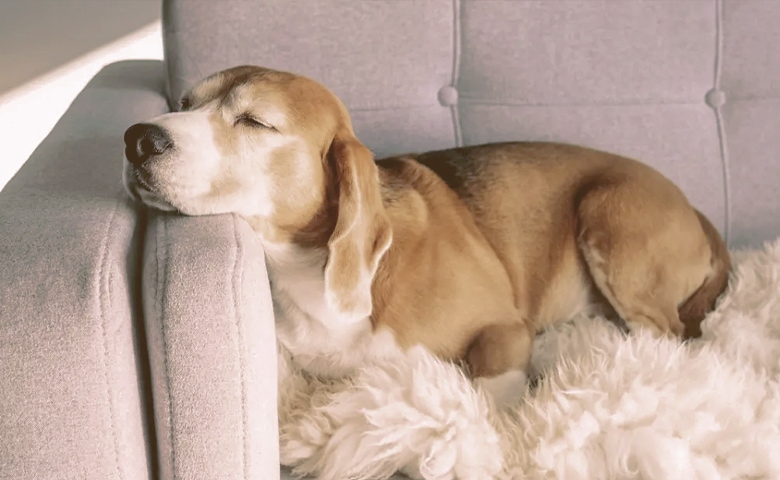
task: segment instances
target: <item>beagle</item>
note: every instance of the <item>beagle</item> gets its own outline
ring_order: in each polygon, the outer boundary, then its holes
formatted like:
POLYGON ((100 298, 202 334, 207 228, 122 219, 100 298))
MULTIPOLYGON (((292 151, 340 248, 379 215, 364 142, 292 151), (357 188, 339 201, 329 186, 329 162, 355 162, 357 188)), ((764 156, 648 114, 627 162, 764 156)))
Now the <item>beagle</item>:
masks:
POLYGON ((576 146, 539 142, 488 144, 375 160, 371 152, 356 138, 347 109, 331 91, 315 81, 295 74, 243 65, 213 75, 194 86, 182 99, 181 110, 129 127, 125 134, 124 184, 131 197, 153 208, 193 215, 236 213, 249 222, 264 246, 274 302, 278 339, 300 367, 325 378, 347 375, 368 362, 389 361, 413 346, 422 346, 440 358, 460 362, 500 403, 514 398, 523 387, 534 335, 546 327, 582 312, 603 311, 623 319, 629 328, 645 327, 659 335, 694 337, 701 333, 699 324, 727 286, 731 265, 728 251, 717 231, 672 182, 653 169, 632 159, 576 146))

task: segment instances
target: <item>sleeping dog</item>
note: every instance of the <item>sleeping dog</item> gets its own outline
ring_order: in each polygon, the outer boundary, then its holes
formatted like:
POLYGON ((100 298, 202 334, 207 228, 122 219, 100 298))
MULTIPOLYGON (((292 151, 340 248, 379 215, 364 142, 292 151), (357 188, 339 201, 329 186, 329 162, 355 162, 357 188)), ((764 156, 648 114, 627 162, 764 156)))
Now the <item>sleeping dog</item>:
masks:
POLYGON ((193 215, 236 213, 248 221, 264 245, 274 301, 278 339, 300 367, 324 378, 347 375, 368 362, 389 361, 412 346, 421 346, 441 358, 459 362, 500 403, 514 398, 523 387, 534 335, 551 324, 584 312, 600 311, 622 318, 629 328, 645 327, 659 335, 700 336, 700 323, 727 285, 730 268, 729 252, 717 231, 672 182, 646 165, 627 158, 575 146, 549 143, 500 143, 405 155, 379 160, 356 138, 347 109, 333 93, 317 82, 295 74, 244 65, 212 75, 194 86, 182 99, 181 110, 130 127, 125 134, 124 184, 131 197, 153 208, 193 215))

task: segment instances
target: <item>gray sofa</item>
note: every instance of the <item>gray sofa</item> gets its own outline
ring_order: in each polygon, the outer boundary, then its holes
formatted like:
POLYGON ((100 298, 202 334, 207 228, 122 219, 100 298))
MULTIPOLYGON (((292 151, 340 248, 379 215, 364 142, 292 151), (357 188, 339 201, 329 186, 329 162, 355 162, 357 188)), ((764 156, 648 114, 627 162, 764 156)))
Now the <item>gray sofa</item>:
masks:
POLYGON ((175 108, 181 91, 200 77, 226 67, 248 63, 303 73, 329 85, 350 107, 358 135, 378 156, 502 140, 553 140, 587 145, 642 159, 671 177, 726 236, 731 247, 757 245, 780 234, 780 3, 775 0, 628 0, 622 1, 344 0, 172 0, 164 2, 165 61, 127 61, 108 66, 89 83, 52 132, 0 194, 0 479, 275 479, 280 473, 278 462, 274 325, 262 247, 242 219, 232 216, 190 218, 144 210, 127 200, 120 183, 123 130, 133 123, 175 108))

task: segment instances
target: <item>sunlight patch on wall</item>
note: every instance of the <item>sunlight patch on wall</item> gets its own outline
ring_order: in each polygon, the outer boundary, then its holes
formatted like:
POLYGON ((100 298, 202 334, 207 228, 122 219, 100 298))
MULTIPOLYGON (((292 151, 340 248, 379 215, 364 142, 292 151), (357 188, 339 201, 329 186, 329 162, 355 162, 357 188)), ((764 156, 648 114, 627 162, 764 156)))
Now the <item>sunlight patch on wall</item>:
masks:
POLYGON ((3 139, 3 153, 0 162, 0 190, 9 181, 50 131, 78 94, 98 71, 108 64, 116 61, 128 59, 163 59, 163 51, 161 23, 158 21, 78 58, 11 91, 0 94, 0 129, 3 139))

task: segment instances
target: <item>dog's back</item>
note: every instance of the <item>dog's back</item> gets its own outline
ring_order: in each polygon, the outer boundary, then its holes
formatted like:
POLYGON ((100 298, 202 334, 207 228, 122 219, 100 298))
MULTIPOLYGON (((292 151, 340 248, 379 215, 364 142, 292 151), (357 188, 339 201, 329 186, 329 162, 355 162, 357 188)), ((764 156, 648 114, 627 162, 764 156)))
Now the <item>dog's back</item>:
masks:
POLYGON ((700 336, 699 324, 726 286, 730 264, 728 252, 722 239, 706 218, 691 206, 679 188, 655 170, 639 162, 615 155, 577 146, 540 142, 491 144, 430 152, 411 157, 441 178, 470 211, 477 225, 507 270, 520 313, 530 319, 537 330, 584 309, 606 307, 641 323, 681 333, 681 319, 685 326, 685 336, 700 336), (633 304, 646 302, 637 298, 650 294, 626 293, 622 300, 603 276, 608 274, 619 275, 623 281, 635 284, 638 290, 667 290, 668 301, 681 308, 672 315, 667 305, 659 312, 649 313, 633 304), (650 264, 635 261, 644 257, 654 257, 658 262, 650 264), (603 264, 609 255, 611 265, 603 264), (646 279, 632 277, 647 275, 646 279))

